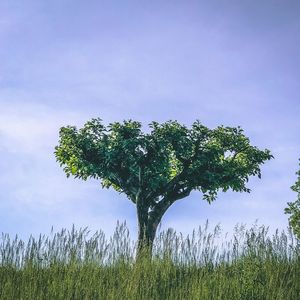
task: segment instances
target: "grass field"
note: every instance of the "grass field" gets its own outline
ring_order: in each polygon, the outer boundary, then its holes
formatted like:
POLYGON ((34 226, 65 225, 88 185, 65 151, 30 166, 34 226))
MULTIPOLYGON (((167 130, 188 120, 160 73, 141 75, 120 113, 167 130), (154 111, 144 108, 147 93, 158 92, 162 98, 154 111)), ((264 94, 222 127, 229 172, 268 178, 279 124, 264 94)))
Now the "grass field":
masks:
POLYGON ((146 259, 135 262, 135 244, 131 239, 125 224, 118 224, 112 238, 106 239, 104 233, 100 231, 92 235, 87 229, 73 229, 35 238, 31 237, 26 243, 17 237, 13 238, 3 233, 0 239, 0 299, 152 299, 241 299, 300 300, 300 241, 295 239, 290 232, 280 232, 270 235, 265 227, 254 226, 248 230, 242 226, 236 228, 232 238, 221 238, 219 226, 210 231, 207 224, 197 229, 190 236, 185 236, 170 229, 159 234, 155 241, 152 261, 146 259))

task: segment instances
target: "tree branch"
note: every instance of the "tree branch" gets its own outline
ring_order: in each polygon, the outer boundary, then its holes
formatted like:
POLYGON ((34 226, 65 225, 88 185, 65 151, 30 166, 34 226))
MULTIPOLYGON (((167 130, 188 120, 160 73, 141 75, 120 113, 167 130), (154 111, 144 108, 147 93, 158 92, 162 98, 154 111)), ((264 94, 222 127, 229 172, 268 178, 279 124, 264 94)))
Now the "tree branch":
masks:
POLYGON ((249 147, 248 145, 246 146, 240 150, 235 152, 231 159, 230 158, 230 162, 232 162, 236 159, 237 155, 241 153, 249 147))
POLYGON ((150 192, 146 197, 147 201, 152 201, 150 200, 159 196, 167 193, 171 191, 174 191, 176 185, 184 176, 192 162, 194 161, 197 156, 199 152, 200 144, 200 140, 199 138, 196 142, 195 147, 195 151, 193 155, 190 159, 183 160, 183 170, 177 175, 173 178, 164 186, 154 192, 150 192))
POLYGON ((128 189, 126 186, 126 184, 122 178, 116 174, 113 175, 114 178, 110 177, 109 180, 110 181, 114 184, 120 187, 126 195, 128 195, 130 200, 134 203, 136 203, 135 197, 134 196, 136 193, 136 191, 131 189, 128 189))
POLYGON ((167 195, 159 202, 154 206, 152 211, 149 214, 149 223, 158 225, 158 224, 161 220, 162 217, 168 208, 176 201, 180 199, 184 198, 188 196, 192 190, 192 188, 188 187, 190 188, 183 189, 183 191, 178 193, 173 193, 173 195, 167 195))

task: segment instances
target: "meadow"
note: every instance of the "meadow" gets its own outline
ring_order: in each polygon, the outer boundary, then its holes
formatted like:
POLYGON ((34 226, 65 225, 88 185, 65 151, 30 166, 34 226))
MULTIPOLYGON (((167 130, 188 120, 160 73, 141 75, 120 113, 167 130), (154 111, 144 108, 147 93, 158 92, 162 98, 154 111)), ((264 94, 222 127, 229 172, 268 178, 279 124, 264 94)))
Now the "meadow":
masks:
POLYGON ((269 233, 267 227, 255 225, 250 229, 242 225, 236 226, 232 235, 224 235, 219 225, 209 230, 208 222, 187 236, 170 229, 159 232, 155 240, 152 259, 146 256, 135 262, 136 244, 131 238, 125 223, 118 224, 113 235, 107 239, 102 230, 93 234, 86 228, 80 229, 62 230, 56 233, 52 231, 48 236, 31 237, 26 241, 2 233, 0 240, 0 299, 134 299, 221 299, 246 299, 295 300, 300 299, 300 241, 295 238, 290 231, 269 233))

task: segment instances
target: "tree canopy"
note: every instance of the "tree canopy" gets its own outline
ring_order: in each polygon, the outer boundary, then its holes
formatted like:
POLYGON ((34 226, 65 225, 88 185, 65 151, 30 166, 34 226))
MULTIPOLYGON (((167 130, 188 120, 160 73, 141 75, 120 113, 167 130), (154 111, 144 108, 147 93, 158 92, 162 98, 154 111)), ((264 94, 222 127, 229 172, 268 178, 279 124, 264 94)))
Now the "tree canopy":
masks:
POLYGON ((251 175, 261 176, 260 164, 272 157, 269 150, 260 150, 256 147, 250 145, 250 141, 243 133, 241 128, 219 126, 215 129, 209 129, 197 121, 193 123, 191 130, 175 121, 171 121, 161 124, 153 121, 149 126, 152 132, 144 134, 141 130, 141 123, 132 120, 112 123, 105 127, 100 119, 93 119, 78 130, 73 126, 62 127, 60 131, 60 144, 56 148, 55 154, 57 159, 64 168, 67 176, 73 175, 78 178, 86 180, 90 177, 100 179, 103 187, 111 187, 120 192, 126 194, 131 201, 136 202, 136 196, 139 191, 148 199, 171 193, 178 197, 194 189, 199 190, 204 193, 204 198, 210 202, 215 199, 218 190, 226 191, 230 188, 234 191, 249 192, 246 183, 251 175))

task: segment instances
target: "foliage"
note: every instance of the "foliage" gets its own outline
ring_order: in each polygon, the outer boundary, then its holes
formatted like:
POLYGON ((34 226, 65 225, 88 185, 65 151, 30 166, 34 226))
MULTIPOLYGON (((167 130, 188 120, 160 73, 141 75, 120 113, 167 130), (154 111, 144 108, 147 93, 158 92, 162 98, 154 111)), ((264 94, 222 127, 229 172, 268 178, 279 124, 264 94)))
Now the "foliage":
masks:
POLYGON ((160 124, 153 122, 149 125, 151 129, 151 133, 142 133, 141 128, 141 123, 132 120, 112 123, 106 128, 102 123, 101 119, 93 119, 78 130, 73 126, 62 127, 60 131, 60 140, 55 152, 56 157, 68 176, 72 175, 85 180, 90 177, 100 179, 103 187, 111 187, 121 193, 125 193, 135 204, 138 196, 153 202, 157 197, 172 194, 174 198, 188 195, 190 191, 194 189, 202 191, 206 200, 211 201, 215 199, 218 190, 226 191, 230 188, 235 191, 250 191, 245 185, 251 175, 261 176, 259 165, 273 157, 268 150, 262 151, 252 146, 240 127, 235 128, 220 126, 212 130, 204 126, 198 121, 194 122, 191 129, 174 121, 170 121, 160 124))
POLYGON ((291 188, 294 192, 296 192, 298 196, 296 200, 293 202, 287 202, 288 206, 289 207, 285 208, 285 213, 290 215, 289 218, 289 223, 291 227, 293 230, 294 234, 300 238, 300 170, 296 173, 298 176, 298 178, 296 182, 291 188))
POLYGON ((272 236, 264 226, 246 229, 242 226, 236 228, 233 238, 222 243, 220 228, 216 227, 213 231, 208 230, 208 225, 200 227, 189 236, 185 236, 170 229, 159 233, 154 243, 153 261, 141 260, 136 264, 135 259, 136 244, 132 242, 126 226, 122 224, 117 226, 114 236, 107 240, 101 230, 92 236, 86 228, 78 231, 73 227, 70 231, 63 230, 57 233, 52 233, 50 237, 42 236, 35 238, 31 237, 27 242, 3 234, 0 238, 0 299, 146 299, 221 299, 226 300, 239 299, 243 300, 248 299, 300 299, 300 241, 295 240, 292 235, 276 232, 272 236))

